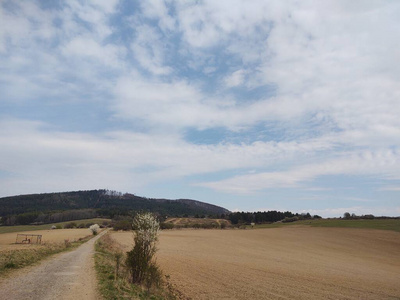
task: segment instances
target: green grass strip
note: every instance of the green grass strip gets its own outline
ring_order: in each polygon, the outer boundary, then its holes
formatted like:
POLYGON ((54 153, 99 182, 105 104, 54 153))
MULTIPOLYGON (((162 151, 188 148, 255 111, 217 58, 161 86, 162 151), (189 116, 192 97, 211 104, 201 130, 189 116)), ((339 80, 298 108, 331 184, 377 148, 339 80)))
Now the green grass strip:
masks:
MULTIPOLYGON (((260 224, 255 226, 255 228, 278 228, 290 226, 297 226, 299 225, 315 227, 357 228, 364 229, 389 230, 393 231, 400 232, 400 219, 356 219, 352 220, 340 219, 319 219, 317 220, 304 220, 287 223, 277 222, 279 223, 265 224, 260 224)), ((251 226, 247 226, 247 228, 251 228, 251 226)))

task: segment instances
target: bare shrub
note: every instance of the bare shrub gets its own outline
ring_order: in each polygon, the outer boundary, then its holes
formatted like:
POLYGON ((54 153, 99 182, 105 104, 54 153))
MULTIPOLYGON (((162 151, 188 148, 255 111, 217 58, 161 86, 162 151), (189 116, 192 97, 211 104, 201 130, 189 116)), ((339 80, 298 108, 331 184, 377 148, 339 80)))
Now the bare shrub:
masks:
POLYGON ((65 248, 67 248, 71 247, 71 243, 69 239, 65 239, 64 242, 65 248))
POLYGON ((116 251, 115 253, 114 251, 115 263, 116 261, 115 272, 115 279, 118 279, 120 270, 121 262, 122 256, 123 258, 123 253, 120 251, 116 251))
POLYGON ((78 225, 74 222, 71 222, 69 223, 68 223, 64 225, 64 229, 69 229, 78 227, 76 226, 78 225))
POLYGON ((169 223, 163 222, 161 223, 160 224, 160 229, 164 230, 165 229, 172 229, 176 226, 172 223, 169 223))

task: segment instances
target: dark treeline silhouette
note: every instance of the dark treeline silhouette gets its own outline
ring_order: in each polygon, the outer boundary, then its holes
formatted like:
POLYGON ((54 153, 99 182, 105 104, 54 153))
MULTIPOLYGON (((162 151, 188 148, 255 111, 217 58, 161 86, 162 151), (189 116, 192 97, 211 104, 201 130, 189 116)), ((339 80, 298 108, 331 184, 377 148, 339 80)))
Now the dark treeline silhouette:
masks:
POLYGON ((238 212, 232 213, 229 215, 229 219, 232 223, 233 224, 245 223, 247 224, 254 223, 258 224, 275 222, 280 221, 286 218, 294 217, 296 215, 288 211, 284 212, 276 211, 265 211, 263 212, 238 212))
POLYGON ((80 210, 70 210, 58 212, 50 212, 46 213, 40 212, 30 212, 16 215, 6 216, 2 217, 2 221, 3 225, 10 226, 14 225, 43 224, 63 222, 75 220, 95 218, 99 215, 96 210, 92 209, 82 209, 80 210))
POLYGON ((132 194, 123 194, 119 192, 106 190, 92 190, 90 191, 83 191, 56 193, 36 194, 0 198, 0 210, 1 224, 7 225, 41 224, 91 218, 98 216, 108 217, 112 218, 119 215, 131 215, 135 212, 140 211, 145 211, 154 212, 161 215, 179 217, 185 215, 211 215, 215 216, 230 213, 226 209, 218 206, 198 201, 185 199, 171 200, 140 197, 132 194))
POLYGON ((286 222, 292 222, 300 220, 317 219, 322 218, 317 215, 311 216, 310 213, 301 213, 303 214, 289 212, 289 211, 284 212, 276 211, 266 211, 262 212, 258 212, 239 212, 231 213, 228 217, 232 224, 248 224, 253 223, 257 224, 270 223, 279 221, 286 222))

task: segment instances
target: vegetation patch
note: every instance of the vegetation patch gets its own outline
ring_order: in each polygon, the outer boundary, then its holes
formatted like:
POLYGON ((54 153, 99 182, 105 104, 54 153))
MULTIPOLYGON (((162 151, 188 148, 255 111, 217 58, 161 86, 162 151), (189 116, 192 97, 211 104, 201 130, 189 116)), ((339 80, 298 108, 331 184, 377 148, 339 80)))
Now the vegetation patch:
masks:
POLYGON ((72 228, 88 228, 95 223, 100 224, 104 226, 109 226, 106 224, 110 224, 111 219, 103 218, 95 218, 91 219, 77 220, 73 222, 66 222, 54 223, 38 225, 28 225, 6 226, 0 226, 0 234, 5 233, 19 232, 32 231, 53 229, 72 228))
POLYGON ((223 219, 201 218, 192 218, 186 217, 184 218, 169 218, 164 222, 160 223, 160 228, 163 229, 185 228, 206 229, 223 229, 231 226, 231 222, 229 220, 223 219))
POLYGON ((89 236, 72 242, 66 239, 63 243, 44 243, 40 245, 26 245, 28 249, 17 249, 1 251, 0 254, 0 275, 4 275, 8 273, 11 269, 18 269, 35 264, 41 260, 50 256, 51 255, 65 251, 73 249, 77 247, 91 238, 91 236, 89 236))
MULTIPOLYGON (((310 223, 308 225, 315 227, 331 227, 354 228, 375 229, 384 230, 390 230, 400 232, 400 219, 358 219, 354 220, 338 219, 324 219, 322 220, 314 220, 310 223)), ((303 222, 306 223, 308 222, 303 222)))
MULTIPOLYGON (((378 219, 380 218, 370 219, 358 219, 350 220, 338 218, 334 218, 332 219, 321 219, 303 220, 291 222, 277 222, 269 224, 257 224, 254 228, 273 228, 290 226, 297 225, 316 227, 324 227, 347 228, 375 229, 380 230, 390 230, 400 232, 400 219, 396 218, 386 218, 378 219)), ((248 228, 251 226, 247 226, 248 228)))
POLYGON ((122 246, 112 239, 108 233, 107 233, 98 240, 95 245, 96 252, 95 257, 95 263, 99 284, 101 294, 105 300, 110 299, 176 299, 170 286, 164 279, 158 288, 154 286, 149 288, 148 286, 131 283, 131 274, 129 268, 126 264, 126 259, 127 255, 121 251, 122 246))

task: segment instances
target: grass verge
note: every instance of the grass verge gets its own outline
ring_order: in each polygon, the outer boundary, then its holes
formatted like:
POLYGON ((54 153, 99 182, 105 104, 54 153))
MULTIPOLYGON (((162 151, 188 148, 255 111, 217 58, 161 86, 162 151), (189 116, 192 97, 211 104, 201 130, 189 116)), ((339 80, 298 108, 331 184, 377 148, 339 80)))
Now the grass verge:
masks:
POLYGON ((165 281, 160 288, 152 288, 148 289, 144 287, 133 284, 129 282, 129 273, 125 265, 126 254, 122 253, 120 246, 111 238, 109 234, 105 234, 96 242, 95 247, 96 251, 95 258, 95 264, 100 291, 101 294, 105 300, 113 299, 150 299, 154 300, 163 299, 177 299, 170 285, 165 281))
POLYGON ((71 242, 67 240, 62 243, 46 243, 39 245, 25 245, 30 248, 24 249, 6 250, 0 252, 0 275, 2 276, 6 275, 13 270, 23 268, 34 264, 45 258, 46 258, 54 254, 73 249, 77 247, 88 240, 94 236, 90 235, 77 241, 71 242))
POLYGON ((101 224, 105 221, 110 222, 111 220, 112 219, 98 218, 92 218, 94 219, 90 219, 76 220, 63 222, 38 225, 27 225, 5 226, 0 226, 0 234, 5 233, 19 232, 26 231, 46 230, 51 229, 51 228, 54 224, 55 226, 60 225, 63 227, 67 224, 73 222, 79 224, 90 224, 88 223, 97 224, 101 224))
POLYGON ((389 230, 393 231, 400 232, 400 219, 371 219, 373 220, 361 219, 350 220, 340 219, 320 219, 316 220, 306 220, 298 221, 290 223, 281 223, 283 222, 268 224, 264 224, 256 225, 255 228, 274 228, 290 226, 297 225, 309 226, 314 227, 325 227, 348 228, 376 229, 379 230, 389 230))

